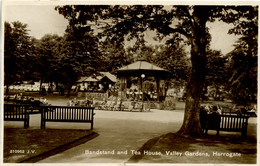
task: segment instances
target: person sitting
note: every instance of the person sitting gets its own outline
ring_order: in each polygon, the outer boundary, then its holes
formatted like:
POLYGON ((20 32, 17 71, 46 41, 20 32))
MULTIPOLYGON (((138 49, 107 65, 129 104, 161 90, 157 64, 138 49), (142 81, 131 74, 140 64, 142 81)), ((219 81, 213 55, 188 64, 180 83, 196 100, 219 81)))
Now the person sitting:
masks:
POLYGON ((239 115, 242 115, 242 111, 239 109, 238 108, 236 104, 235 104, 231 110, 231 112, 236 113, 239 115))
POLYGON ((222 109, 219 105, 218 103, 217 106, 217 112, 220 116, 222 113, 222 109))
POLYGON ((205 109, 208 113, 211 112, 211 106, 208 102, 207 105, 206 104, 205 109))
POLYGON ((22 93, 18 94, 16 94, 16 98, 15 96, 16 100, 22 100, 23 96, 22 97, 22 93))
POLYGON ((207 112, 203 106, 200 108, 200 122, 202 130, 203 134, 206 128, 207 122, 207 112))
POLYGON ((43 100, 43 104, 48 105, 48 101, 45 97, 43 100))
POLYGON ((67 102, 67 106, 75 106, 72 99, 69 99, 68 104, 67 102))
POLYGON ((212 109, 212 114, 210 114, 208 118, 208 122, 206 132, 207 135, 207 130, 210 129, 217 130, 217 135, 219 135, 219 133, 221 118, 220 116, 217 112, 217 106, 213 106, 212 109))
POLYGON ((73 100, 74 106, 78 105, 79 103, 77 99, 78 98, 74 98, 73 100))
POLYGON ((34 99, 31 95, 29 98, 30 102, 34 102, 34 99))
POLYGON ((89 107, 91 103, 91 102, 87 97, 85 101, 85 106, 89 107))
POLYGON ((257 114, 257 108, 255 104, 251 110, 248 109, 247 113, 249 113, 251 115, 255 116, 256 118, 257 114))
POLYGON ((43 96, 42 98, 41 96, 39 100, 42 104, 44 99, 43 96))

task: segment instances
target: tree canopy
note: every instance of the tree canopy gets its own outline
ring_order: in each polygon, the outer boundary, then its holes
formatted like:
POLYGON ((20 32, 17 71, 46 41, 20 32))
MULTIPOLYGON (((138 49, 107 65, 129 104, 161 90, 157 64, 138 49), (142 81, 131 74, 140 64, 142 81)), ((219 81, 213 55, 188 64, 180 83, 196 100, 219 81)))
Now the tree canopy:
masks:
POLYGON ((80 27, 90 28, 94 24, 103 31, 99 35, 110 41, 123 42, 126 36, 127 40, 129 40, 136 38, 138 43, 143 43, 144 37, 143 31, 152 30, 156 31, 158 38, 163 38, 167 36, 174 37, 178 35, 185 38, 191 46, 191 73, 189 81, 187 85, 187 95, 184 120, 183 124, 179 132, 180 134, 197 135, 201 133, 201 127, 199 121, 199 102, 205 81, 206 73, 206 47, 209 42, 210 35, 206 26, 206 22, 212 22, 218 19, 228 23, 233 23, 237 26, 239 26, 238 21, 251 18, 250 11, 254 10, 254 7, 250 6, 171 6, 155 5, 128 5, 102 6, 80 5, 76 5, 72 6, 64 6, 55 8, 69 21, 71 27, 79 26, 80 27))
MULTIPOLYGON (((4 36, 5 34, 4 53, 4 71, 5 77, 4 81, 7 86, 19 81, 24 78, 29 71, 29 67, 26 62, 26 60, 30 58, 31 48, 32 47, 30 35, 29 37, 28 32, 27 24, 22 23, 18 21, 14 21, 16 22, 8 23, 10 22, 5 22, 5 31, 4 36)), ((7 95, 8 93, 8 87, 7 90, 7 95)))

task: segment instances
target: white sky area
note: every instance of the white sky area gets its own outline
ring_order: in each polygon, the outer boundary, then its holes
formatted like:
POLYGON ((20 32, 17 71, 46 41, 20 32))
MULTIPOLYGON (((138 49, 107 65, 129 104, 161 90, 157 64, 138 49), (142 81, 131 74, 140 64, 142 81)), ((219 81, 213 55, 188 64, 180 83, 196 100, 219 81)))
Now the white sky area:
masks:
MULTIPOLYGON (((28 24, 28 29, 30 30, 29 35, 39 39, 46 34, 57 34, 61 36, 63 35, 68 24, 68 21, 54 9, 55 5, 5 5, 4 8, 4 21, 12 22, 15 21, 19 21, 23 23, 28 24)), ((213 23, 208 23, 207 25, 210 29, 210 31, 212 38, 211 48, 217 50, 221 50, 222 53, 225 54, 233 50, 234 49, 233 45, 238 38, 237 36, 233 35, 227 35, 228 31, 232 26, 232 24, 228 24, 220 22, 215 22, 213 23)), ((146 44, 148 45, 153 43, 155 43, 151 41, 146 44)), ((147 39, 152 39, 151 34, 147 39)), ((126 45, 128 44, 130 43, 126 43, 126 45)))

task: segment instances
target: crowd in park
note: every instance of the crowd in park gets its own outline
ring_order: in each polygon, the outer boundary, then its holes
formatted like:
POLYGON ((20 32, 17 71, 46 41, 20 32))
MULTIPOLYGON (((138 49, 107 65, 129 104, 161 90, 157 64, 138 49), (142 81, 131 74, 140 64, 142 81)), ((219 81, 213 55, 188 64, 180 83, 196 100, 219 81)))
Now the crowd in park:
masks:
MULTIPOLYGON (((218 104, 216 105, 210 105, 209 103, 204 106, 201 106, 201 112, 205 112, 205 114, 211 114, 215 113, 219 115, 225 114, 227 112, 223 111, 223 108, 218 104)), ((257 116, 257 106, 255 105, 252 106, 254 107, 243 106, 242 108, 238 108, 238 105, 236 104, 235 103, 231 109, 230 108, 230 113, 236 113, 237 115, 241 115, 245 113, 241 110, 245 110, 248 113, 255 113, 257 116)))
POLYGON ((4 97, 4 101, 6 102, 10 102, 18 104, 21 103, 28 104, 37 103, 38 100, 40 104, 43 105, 50 105, 49 101, 44 97, 36 98, 35 98, 31 96, 22 95, 24 94, 22 93, 17 93, 17 94, 6 96, 4 97))
POLYGON ((90 99, 86 98, 85 100, 77 100, 77 98, 73 98, 75 99, 69 99, 68 103, 67 101, 67 106, 90 106, 88 107, 93 106, 93 100, 95 99, 90 99))

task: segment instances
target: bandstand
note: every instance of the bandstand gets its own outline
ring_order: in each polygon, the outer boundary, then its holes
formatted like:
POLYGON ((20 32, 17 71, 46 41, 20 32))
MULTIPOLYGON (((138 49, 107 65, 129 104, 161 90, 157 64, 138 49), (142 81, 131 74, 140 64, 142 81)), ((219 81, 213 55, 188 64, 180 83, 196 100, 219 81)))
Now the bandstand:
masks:
POLYGON ((143 60, 140 60, 133 63, 120 68, 112 72, 112 73, 118 75, 116 76, 120 79, 121 85, 121 91, 119 96, 122 100, 122 95, 127 95, 124 93, 126 93, 123 89, 128 86, 125 84, 127 83, 126 79, 129 77, 139 77, 141 86, 140 84, 139 95, 141 91, 142 97, 141 96, 142 101, 142 110, 143 108, 143 102, 144 98, 143 94, 143 82, 144 78, 153 77, 156 79, 156 87, 157 97, 157 101, 160 101, 162 94, 162 93, 160 90, 160 80, 162 80, 166 78, 170 73, 170 72, 164 69, 154 65, 148 62, 143 60))

